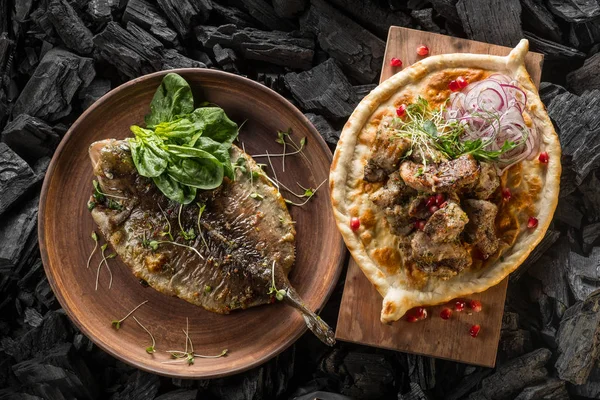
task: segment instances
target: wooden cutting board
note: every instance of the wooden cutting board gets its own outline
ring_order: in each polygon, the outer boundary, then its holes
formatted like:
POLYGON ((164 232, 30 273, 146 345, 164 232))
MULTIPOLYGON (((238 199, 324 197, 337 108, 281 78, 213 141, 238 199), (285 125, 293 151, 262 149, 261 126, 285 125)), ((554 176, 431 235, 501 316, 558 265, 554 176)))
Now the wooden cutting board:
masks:
MULTIPOLYGON (((439 316, 443 306, 426 307, 430 315, 426 320, 411 324, 402 319, 390 325, 381 324, 380 317, 382 298, 364 275, 354 260, 350 259, 339 315, 336 333, 336 338, 340 340, 411 353, 424 355, 490 367, 494 367, 496 358, 506 294, 508 278, 483 293, 472 295, 468 299, 479 299, 483 305, 483 312, 469 314, 466 310, 460 313, 454 312, 450 320, 444 320, 439 316), (469 334, 469 328, 477 323, 482 327, 479 336, 473 339, 469 334)), ((401 69, 391 67, 389 61, 393 56, 402 59, 405 68, 423 58, 415 53, 418 46, 425 45, 430 49, 430 55, 446 53, 486 53, 496 55, 505 55, 509 53, 510 48, 399 27, 390 27, 380 82, 390 77, 401 69)), ((526 59, 526 66, 535 84, 539 86, 544 55, 529 52, 526 59)))

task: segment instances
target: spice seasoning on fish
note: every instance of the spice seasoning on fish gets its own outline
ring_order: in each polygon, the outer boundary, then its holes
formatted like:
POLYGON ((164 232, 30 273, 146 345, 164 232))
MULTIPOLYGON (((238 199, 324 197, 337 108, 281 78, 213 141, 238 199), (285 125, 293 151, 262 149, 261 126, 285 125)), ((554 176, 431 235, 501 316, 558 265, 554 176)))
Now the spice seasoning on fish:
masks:
POLYGON ((138 305, 134 308, 126 315, 121 319, 119 320, 113 320, 111 323, 113 328, 117 330, 119 330, 121 326, 122 323, 137 310, 142 306, 147 303, 148 303, 148 299, 138 305))

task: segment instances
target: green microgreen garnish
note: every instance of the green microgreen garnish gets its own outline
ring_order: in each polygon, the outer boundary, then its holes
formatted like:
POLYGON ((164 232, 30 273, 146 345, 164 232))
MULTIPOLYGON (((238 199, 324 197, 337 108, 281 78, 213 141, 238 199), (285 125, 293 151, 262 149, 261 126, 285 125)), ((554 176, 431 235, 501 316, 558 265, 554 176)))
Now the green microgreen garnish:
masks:
POLYGON ((183 247, 189 249, 193 251, 202 259, 204 259, 204 258, 198 251, 198 250, 191 246, 178 243, 174 241, 159 241, 153 240, 148 242, 148 247, 149 247, 154 250, 157 250, 159 245, 162 244, 171 244, 176 246, 183 247))
POLYGON ((99 276, 102 265, 105 264, 110 276, 109 285, 108 289, 111 289, 113 280, 113 276, 107 260, 115 257, 116 256, 115 252, 108 255, 105 255, 105 251, 108 245, 109 244, 105 243, 101 247, 102 260, 100 262, 98 266, 97 271, 95 285, 95 290, 98 290, 99 280, 99 276))
POLYGON ((89 211, 93 210, 96 207, 97 203, 106 202, 107 207, 114 210, 121 211, 123 208, 123 206, 112 198, 126 200, 128 199, 125 197, 105 193, 101 191, 98 181, 93 180, 93 186, 94 188, 93 197, 96 201, 89 201, 87 205, 89 211))
POLYGON ((195 358, 219 358, 227 355, 228 351, 226 348, 220 354, 212 356, 208 356, 195 353, 192 340, 189 334, 189 320, 186 316, 186 329, 181 329, 184 333, 185 337, 185 351, 177 350, 167 350, 166 352, 170 354, 175 360, 171 361, 166 361, 162 363, 167 364, 179 363, 184 362, 190 365, 194 364, 195 358))
POLYGON ((292 205, 297 206, 303 206, 311 200, 312 198, 323 185, 327 180, 326 178, 325 180, 320 183, 315 189, 309 188, 305 188, 298 183, 297 183, 301 188, 305 190, 304 194, 302 195, 295 195, 300 198, 306 198, 305 202, 300 203, 296 203, 288 199, 285 199, 285 202, 292 205))
POLYGON ((166 221, 167 225, 167 229, 160 233, 161 237, 167 236, 171 239, 169 240, 174 240, 174 239, 171 232, 171 226, 170 221, 165 212, 162 208, 160 204, 161 203, 157 203, 160 209, 162 214, 166 221))
POLYGON ((151 339, 152 343, 151 345, 145 348, 146 352, 149 354, 155 353, 157 351, 155 350, 156 342, 154 336, 135 316, 131 317, 136 321, 138 325, 148 333, 151 339))
POLYGON ((183 204, 181 204, 179 209, 178 216, 178 222, 180 229, 180 233, 182 237, 186 240, 192 240, 196 238, 196 235, 193 228, 190 228, 187 232, 183 227, 181 221, 181 213, 183 208, 183 204))
POLYGON ((148 303, 148 299, 138 305, 134 308, 126 315, 123 318, 119 320, 113 320, 111 323, 113 328, 117 330, 119 330, 121 326, 122 323, 138 309, 145 304, 148 303))
POLYGON ((258 193, 252 193, 251 192, 250 197, 257 200, 263 200, 264 198, 264 196, 263 196, 258 193))
POLYGON ((199 208, 197 221, 198 233, 202 240, 205 247, 208 248, 208 245, 203 234, 202 228, 201 225, 201 217, 206 207, 206 204, 196 203, 197 207, 199 208))
POLYGON ((272 274, 272 279, 271 286, 269 289, 268 294, 275 294, 275 298, 279 301, 282 301, 287 294, 287 291, 284 289, 280 289, 278 290, 275 284, 275 261, 273 261, 272 266, 271 272, 272 274))
POLYGON ((94 240, 95 244, 93 249, 88 259, 87 264, 87 268, 89 269, 90 264, 91 260, 97 249, 98 245, 98 237, 95 231, 92 231, 91 238, 94 240))
POLYGON ((205 285, 204 289, 204 293, 207 294, 211 292, 212 291, 212 287, 209 285, 205 285))

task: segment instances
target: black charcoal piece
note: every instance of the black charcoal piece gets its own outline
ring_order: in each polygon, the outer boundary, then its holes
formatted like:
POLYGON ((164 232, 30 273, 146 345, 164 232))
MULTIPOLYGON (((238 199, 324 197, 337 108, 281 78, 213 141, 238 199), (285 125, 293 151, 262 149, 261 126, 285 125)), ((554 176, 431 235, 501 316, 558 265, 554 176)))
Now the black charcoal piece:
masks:
POLYGON ((285 90, 285 86, 284 75, 281 71, 274 71, 270 69, 265 70, 258 70, 256 76, 255 80, 256 80, 266 86, 279 93, 281 93, 285 90))
POLYGON ((80 54, 90 54, 93 48, 92 34, 72 7, 66 0, 50 0, 47 7, 48 17, 57 33, 68 48, 80 54))
POLYGON ((196 39, 201 43, 204 48, 211 49, 217 44, 227 47, 231 47, 233 44, 233 35, 237 30, 236 25, 231 24, 216 27, 210 26, 199 26, 194 29, 196 39))
POLYGON ((300 73, 289 73, 285 75, 285 82, 295 99, 299 102, 302 109, 306 112, 320 113, 331 118, 347 118, 353 111, 357 103, 357 100, 352 87, 334 59, 330 59, 308 71, 300 73))
POLYGON ((126 27, 127 31, 133 35, 137 43, 136 48, 143 57, 152 65, 156 65, 154 58, 163 51, 164 45, 148 32, 133 22, 129 22, 126 27))
POLYGON ((51 127, 42 120, 25 114, 21 114, 8 123, 0 135, 0 141, 7 144, 12 149, 20 156, 32 165, 38 159, 45 156, 51 156, 56 148, 60 140, 60 136, 53 131, 51 127))
POLYGON ((469 396, 470 400, 481 399, 498 400, 508 398, 512 398, 526 387, 541 381, 548 375, 545 365, 548 361, 552 354, 550 350, 544 348, 540 348, 507 362, 496 369, 495 373, 482 380, 481 388, 469 396))
POLYGON ((279 18, 270 3, 265 0, 240 0, 248 12, 252 17, 271 30, 290 31, 295 29, 295 25, 289 20, 279 18))
POLYGON ((36 309, 29 307, 25 310, 25 313, 24 322, 28 325, 32 327, 37 327, 41 325, 43 321, 43 317, 42 316, 36 309))
POLYGON ((352 18, 365 27, 376 34, 381 38, 387 38, 389 27, 393 25, 398 26, 410 26, 412 20, 408 15, 401 11, 390 11, 379 4, 375 1, 351 0, 331 0, 327 2, 336 7, 339 11, 335 12, 349 14, 352 18))
POLYGON ((524 32, 524 37, 529 40, 531 50, 544 54, 547 60, 574 59, 578 58, 583 59, 586 54, 574 48, 570 47, 545 39, 539 37, 529 32, 524 32))
MULTIPOLYGON (((94 37, 94 42, 97 47, 98 53, 100 57, 117 68, 118 71, 131 78, 158 70, 160 66, 161 57, 159 53, 153 50, 144 46, 132 33, 124 29, 118 24, 114 22, 109 22, 104 30, 94 37)), ((150 46, 156 46, 156 44, 150 39, 150 46)), ((128 25, 134 24, 129 21, 128 25)))
POLYGON ((570 195, 559 201, 557 208, 554 215, 554 219, 562 222, 579 230, 580 230, 583 218, 583 214, 578 208, 578 198, 574 195, 570 195))
POLYGON ((589 48, 600 41, 600 27, 597 19, 589 22, 578 24, 571 24, 569 32, 569 41, 572 46, 577 48, 584 49, 589 48))
POLYGON ((555 378, 549 377, 542 382, 524 389, 514 400, 536 400, 540 399, 549 400, 561 400, 568 399, 569 397, 564 381, 555 378))
POLYGON ((572 394, 592 399, 600 399, 600 365, 596 363, 596 366, 592 370, 586 382, 582 385, 575 385, 570 388, 572 394))
POLYGON ((110 400, 132 400, 153 399, 158 391, 160 383, 158 376, 140 371, 135 371, 129 378, 124 388, 114 395, 110 400))
POLYGON ((559 230, 548 229, 542 240, 534 249, 530 254, 523 264, 511 275, 511 280, 516 281, 530 268, 559 238, 561 234, 559 230))
POLYGON ((585 60, 584 65, 567 75, 567 82, 568 88, 577 94, 581 94, 588 90, 600 89, 600 74, 598 73, 600 66, 600 53, 596 53, 591 57, 585 60))
POLYGON ((295 33, 289 33, 278 31, 263 31, 250 28, 246 28, 233 33, 232 38, 235 49, 239 49, 244 58, 252 60, 264 61, 270 63, 297 69, 309 69, 312 65, 314 53, 314 41, 312 38, 304 37, 295 33))
POLYGON ((328 144, 332 147, 336 146, 339 139, 340 133, 339 131, 334 129, 326 119, 322 116, 311 113, 304 114, 314 126, 326 142, 328 144))
POLYGON ((413 10, 410 15, 417 21, 420 27, 424 30, 432 32, 440 33, 441 29, 433 20, 433 8, 425 8, 418 10, 413 10))
POLYGON ((277 15, 282 18, 286 18, 290 19, 296 17, 300 14, 305 10, 307 6, 308 0, 273 0, 273 7, 277 15))
POLYGON ((548 8, 556 15, 569 22, 584 22, 592 20, 600 16, 600 3, 596 0, 547 0, 548 8))
POLYGON ((210 0, 156 0, 159 6, 175 28, 178 33, 184 38, 188 37, 191 31, 191 28, 197 23, 203 23, 207 21, 212 9, 212 4, 210 0))
POLYGON ((111 5, 109 0, 90 0, 86 7, 85 6, 85 11, 92 21, 93 21, 97 24, 102 24, 112 20, 111 11, 111 5))
POLYGON ((557 127, 563 155, 572 157, 573 169, 576 173, 576 181, 579 186, 591 170, 595 169, 600 163, 600 140, 598 140, 600 132, 600 90, 586 91, 581 97, 570 93, 559 94, 548 106, 548 114, 555 123, 557 127))
MULTIPOLYGON (((10 216, 2 214, 30 188, 35 174, 28 164, 5 143, 0 143, 0 219, 6 221, 10 216)), ((0 260, 2 260, 6 254, 3 250, 4 246, 0 246, 0 260)), ((4 231, 4 235, 6 235, 5 240, 9 240, 7 243, 14 241, 9 238, 9 232, 4 231)), ((17 238, 14 244, 19 245, 17 238)), ((0 223, 1 230, 4 223, 0 223)), ((13 213, 13 217, 17 217, 13 213)), ((1 266, 3 261, 0 261, 1 266)))
POLYGON ((518 0, 459 0, 456 5, 458 13, 464 29, 468 37, 472 39, 505 46, 514 47, 524 35, 521 29, 521 6, 518 0))
POLYGON ((501 331, 500 339, 498 347, 497 364, 500 365, 506 362, 506 361, 522 355, 532 350, 532 346, 531 335, 529 331, 522 329, 518 329, 513 331, 501 331))
POLYGON ((67 115, 72 111, 71 102, 77 91, 91 82, 95 75, 92 59, 78 56, 65 50, 55 48, 46 53, 36 69, 34 74, 29 80, 15 103, 13 110, 13 115, 26 114, 48 121, 54 121, 67 115))
POLYGON ((600 355, 600 314, 600 292, 597 292, 567 310, 561 321, 557 336, 558 350, 558 356, 555 365, 559 378, 577 385, 585 383, 596 361, 600 355))
POLYGON ((593 222, 600 220, 600 179, 597 178, 596 173, 591 173, 588 179, 587 179, 579 186, 579 190, 583 193, 583 197, 586 213, 586 217, 588 221, 593 222))
POLYGON ((105 94, 111 90, 111 84, 110 80, 106 79, 94 79, 87 87, 81 90, 79 94, 79 98, 82 102, 81 105, 83 110, 85 110, 91 106, 95 102, 105 94))
MULTIPOLYGON (((31 47, 26 47, 24 50, 24 54, 20 63, 18 67, 19 72, 26 75, 32 75, 39 61, 37 54, 35 49, 31 47)), ((2 56, 0 56, 0 66, 2 65, 2 56)), ((3 68, 0 67, 0 72, 3 68)), ((2 51, 0 49, 0 54, 2 51)))
POLYGON ((12 50, 14 44, 13 40, 9 39, 7 32, 1 32, 0 35, 0 87, 2 82, 12 50))
POLYGON ((161 70, 165 70, 181 68, 204 68, 207 66, 201 62, 192 59, 185 56, 173 49, 168 49, 163 52, 162 57, 162 61, 161 70))
POLYGON ((595 243, 596 245, 600 236, 600 222, 596 223, 590 224, 585 226, 582 231, 583 247, 584 252, 589 253, 595 243))
POLYGON ((536 34, 547 39, 557 42, 561 42, 561 31, 551 12, 546 7, 542 0, 521 0, 522 8, 522 19, 525 27, 532 30, 536 34))
POLYGON ((448 21, 459 21, 459 17, 456 8, 456 4, 458 0, 431 0, 430 2, 437 13, 438 13, 448 21))
POLYGON ((226 7, 219 4, 213 1, 213 13, 221 17, 223 20, 229 24, 232 24, 239 28, 250 27, 255 27, 255 20, 248 14, 235 7, 226 7))
POLYGON ((354 86, 354 90, 358 98, 361 99, 368 95, 372 90, 376 88, 377 84, 367 84, 363 85, 358 85, 354 86))
POLYGON ((232 49, 222 48, 220 44, 216 44, 213 48, 213 52, 215 59, 218 64, 222 66, 228 64, 237 62, 237 57, 235 53, 232 49))
POLYGON ((51 308, 56 302, 56 298, 52 290, 46 277, 43 277, 35 287, 35 295, 37 300, 48 308, 51 308))
POLYGON ((179 389, 160 395, 153 400, 195 400, 197 396, 198 390, 196 389, 191 390, 183 389, 179 389))
POLYGON ((575 252, 570 252, 568 259, 567 270, 567 275, 570 287, 573 294, 576 299, 582 301, 595 291, 600 288, 600 247, 593 247, 588 257, 583 256, 575 252))
POLYGON ((173 46, 177 44, 177 34, 175 31, 168 27, 166 18, 161 15, 155 6, 143 0, 129 0, 123 15, 123 22, 133 22, 141 27, 150 31, 150 33, 157 37, 163 44, 173 46))
POLYGON ((384 56, 385 45, 383 41, 332 7, 322 0, 312 0, 310 10, 300 18, 301 30, 314 33, 317 37, 321 48, 327 52, 340 63, 347 72, 359 82, 365 84, 373 82, 379 74, 384 56))
POLYGON ((548 106, 555 97, 567 91, 565 88, 559 85, 548 82, 541 82, 539 88, 539 95, 543 103, 548 106))
MULTIPOLYGON (((414 382, 410 382, 410 388, 408 392, 398 394, 398 400, 427 400, 428 398, 418 384, 414 382)), ((308 396, 305 400, 309 400, 308 396)))
POLYGON ((27 246, 28 238, 32 235, 37 223, 38 198, 34 198, 26 203, 21 209, 15 210, 8 215, 0 216, 0 239, 3 245, 0 248, 0 269, 11 269, 15 267, 27 246))
POLYGON ((392 367, 383 355, 354 352, 349 352, 343 361, 343 365, 348 373, 353 383, 341 390, 342 394, 357 399, 378 399, 388 397, 393 390, 394 374, 392 367))

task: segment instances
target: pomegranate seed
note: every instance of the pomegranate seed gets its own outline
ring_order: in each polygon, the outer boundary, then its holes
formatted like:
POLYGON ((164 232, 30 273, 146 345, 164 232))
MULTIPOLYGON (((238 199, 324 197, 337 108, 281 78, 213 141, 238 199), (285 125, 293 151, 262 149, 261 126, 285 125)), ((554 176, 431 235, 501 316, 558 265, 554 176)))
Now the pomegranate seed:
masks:
POLYGON ((352 217, 350 223, 350 227, 352 230, 353 231, 357 231, 360 227, 360 221, 358 217, 352 217))
POLYGON ((438 193, 435 197, 435 202, 437 206, 441 206, 445 201, 445 197, 444 194, 440 193, 438 193))
POLYGON ((400 59, 393 57, 390 61, 390 65, 393 67, 401 67, 403 63, 402 62, 400 59))
POLYGON ((461 300, 457 300, 455 303, 455 310, 458 312, 462 312, 466 306, 465 301, 461 300))
POLYGON ((539 161, 544 164, 547 164, 549 161, 549 156, 547 152, 541 152, 539 156, 539 161))
POLYGON ((453 92, 460 90, 460 87, 456 80, 451 80, 448 85, 449 89, 453 92))
POLYGON ((429 212, 433 214, 434 213, 439 210, 439 207, 435 205, 433 205, 429 207, 429 212))
POLYGON ((412 315, 408 315, 406 318, 407 322, 416 322, 418 320, 416 316, 412 315))
POLYGON ((436 197, 434 196, 430 196, 427 200, 425 207, 428 208, 436 204, 436 197))
POLYGON ((427 46, 423 45, 417 47, 416 51, 419 56, 427 56, 429 53, 429 49, 427 46))
POLYGON ((396 113, 398 117, 403 117, 405 115, 406 111, 406 104, 402 104, 396 109, 396 113))
POLYGON ((476 300, 471 300, 469 303, 469 307, 475 312, 481 312, 482 310, 482 305, 480 301, 476 300))
POLYGON ((414 226, 416 230, 417 229, 421 231, 423 231, 426 224, 426 221, 424 220, 418 220, 414 222, 414 226))
POLYGON ((480 325, 474 325, 470 328, 469 332, 470 336, 475 337, 477 337, 479 333, 481 328, 480 325))
POLYGON ((449 308, 445 308, 441 311, 440 316, 441 318, 445 320, 451 319, 450 318, 452 314, 452 310, 449 308))
POLYGON ((512 196, 512 194, 509 188, 504 188, 502 191, 503 200, 505 201, 509 201, 512 196))
POLYGON ((527 227, 530 229, 535 229, 538 225, 538 219, 534 217, 529 217, 527 227))
POLYGON ((464 77, 460 76, 456 79, 456 82, 458 85, 460 89, 465 88, 467 85, 468 87, 468 82, 464 77))
POLYGON ((427 310, 423 307, 417 307, 414 314, 419 320, 427 318, 427 310))

